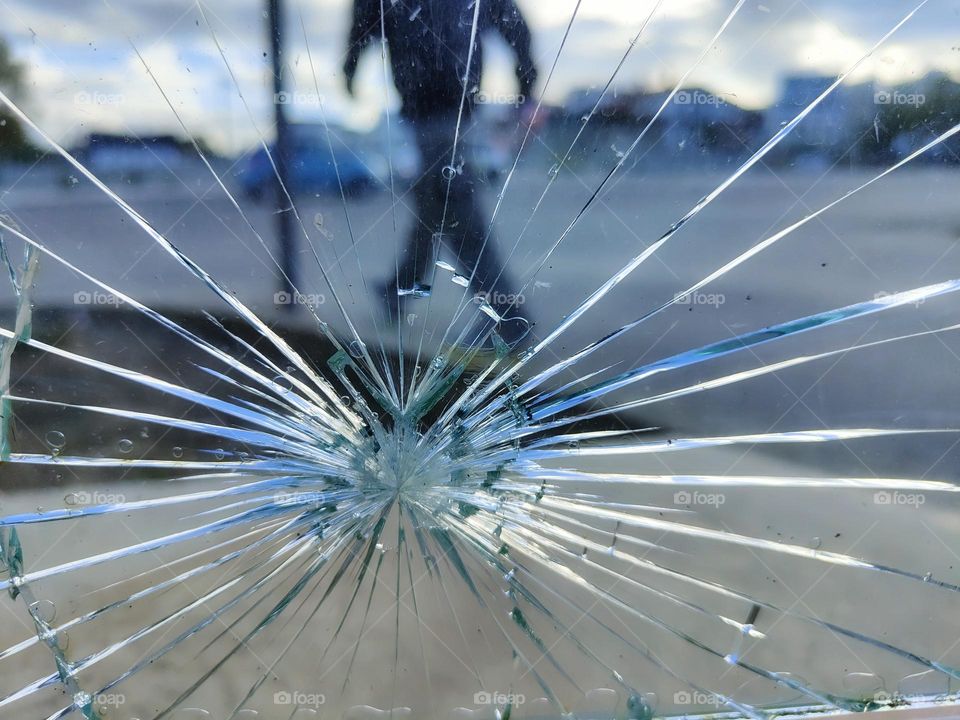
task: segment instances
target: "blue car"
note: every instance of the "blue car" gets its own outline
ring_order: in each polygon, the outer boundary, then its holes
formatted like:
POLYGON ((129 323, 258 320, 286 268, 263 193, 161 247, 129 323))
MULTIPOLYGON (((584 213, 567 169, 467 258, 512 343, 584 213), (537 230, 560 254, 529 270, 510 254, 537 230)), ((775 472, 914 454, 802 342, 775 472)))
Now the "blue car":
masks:
MULTIPOLYGON (((338 172, 345 194, 356 195, 375 188, 378 182, 374 172, 337 140, 333 139, 334 149, 332 155, 325 135, 311 126, 292 125, 290 129, 291 141, 290 163, 288 168, 290 191, 294 195, 308 193, 339 193, 338 172)), ((264 149, 260 148, 249 156, 238 178, 242 189, 246 196, 254 200, 269 197, 273 190, 275 179, 274 169, 264 149)), ((270 146, 271 154, 275 154, 275 146, 270 146)))

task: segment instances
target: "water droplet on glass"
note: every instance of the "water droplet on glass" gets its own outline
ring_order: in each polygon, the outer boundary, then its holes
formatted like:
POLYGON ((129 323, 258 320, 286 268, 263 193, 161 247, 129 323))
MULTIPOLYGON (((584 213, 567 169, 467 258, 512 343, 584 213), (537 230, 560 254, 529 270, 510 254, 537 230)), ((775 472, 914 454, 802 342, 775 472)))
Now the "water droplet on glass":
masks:
POLYGON ((178 446, 174 446, 171 451, 174 458, 180 459, 183 455, 183 448, 178 446))
POLYGON ((848 672, 843 679, 843 687, 852 692, 863 696, 872 695, 877 691, 885 689, 883 681, 877 674, 870 672, 848 672))
POLYGON ((364 355, 366 348, 363 342, 358 340, 354 340, 349 344, 348 349, 350 355, 356 358, 360 358, 364 355))
POLYGON ((52 449, 59 450, 65 446, 66 439, 64 433, 54 430, 48 432, 45 437, 47 445, 52 449))
POLYGON ((80 496, 76 493, 71 492, 64 496, 64 503, 69 506, 75 506, 81 503, 80 496))
POLYGON ((53 622, 56 616, 56 606, 52 601, 45 599, 41 599, 30 604, 30 610, 35 618, 44 623, 49 624, 53 622))
POLYGON ((225 457, 225 451, 221 448, 217 448, 214 452, 215 459, 219 461, 224 459, 225 457))
POLYGON ((949 678, 932 669, 905 675, 897 684, 896 695, 902 699, 910 697, 919 697, 934 695, 946 695, 949 691, 949 678))
POLYGON ((442 175, 444 179, 451 180, 455 177, 458 173, 457 169, 451 165, 446 165, 442 170, 442 175))
POLYGON ((125 454, 129 453, 133 450, 134 444, 131 440, 125 438, 120 440, 117 444, 117 450, 121 453, 125 454))
POLYGON ((273 378, 273 383, 278 386, 285 391, 290 391, 292 388, 292 380, 288 376, 282 375, 278 375, 273 378))

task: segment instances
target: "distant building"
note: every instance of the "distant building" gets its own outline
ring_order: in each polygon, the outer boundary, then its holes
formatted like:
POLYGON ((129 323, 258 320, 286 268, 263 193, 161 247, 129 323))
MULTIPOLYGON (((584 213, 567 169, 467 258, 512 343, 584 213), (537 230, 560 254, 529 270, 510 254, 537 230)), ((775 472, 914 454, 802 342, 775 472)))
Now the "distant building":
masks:
MULTIPOLYGON (((566 135, 581 126, 585 117, 596 106, 598 110, 580 139, 583 157, 606 158, 605 150, 623 151, 655 116, 660 113, 645 139, 643 153, 652 155, 666 168, 686 161, 724 163, 743 159, 810 109, 771 152, 763 162, 825 169, 838 163, 850 166, 891 163, 907 155, 960 122, 960 85, 944 73, 931 73, 920 79, 893 87, 876 82, 836 84, 836 76, 793 76, 785 78, 779 99, 765 110, 753 111, 738 107, 733 96, 712 93, 704 88, 683 88, 671 96, 668 91, 648 92, 642 90, 601 95, 598 89, 572 91, 559 115, 567 126, 566 135)), ((960 163, 960 138, 952 138, 925 153, 917 162, 960 163)))
MULTIPOLYGON (((665 140, 668 144, 705 154, 721 155, 726 157, 742 155, 752 147, 754 138, 762 123, 762 117, 760 113, 743 109, 735 104, 732 97, 712 93, 702 88, 685 88, 677 92, 665 108, 661 118, 667 128, 665 140)), ((661 98, 657 105, 663 104, 661 98)))
MULTIPOLYGON (((857 160, 859 138, 871 127, 875 112, 873 83, 854 85, 841 84, 831 91, 778 145, 777 155, 795 159, 816 160, 821 164, 827 164, 852 153, 851 160, 857 160)), ((836 77, 811 76, 786 77, 781 95, 777 102, 765 111, 764 136, 772 137, 796 118, 836 82, 836 77)))

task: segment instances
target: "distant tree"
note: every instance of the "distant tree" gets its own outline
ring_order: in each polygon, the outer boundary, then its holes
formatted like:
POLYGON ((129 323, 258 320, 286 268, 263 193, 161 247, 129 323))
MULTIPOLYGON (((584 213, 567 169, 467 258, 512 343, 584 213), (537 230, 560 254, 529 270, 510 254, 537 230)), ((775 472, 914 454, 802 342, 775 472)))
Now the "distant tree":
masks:
MULTIPOLYGON (((5 107, 0 109, 0 161, 4 160, 25 161, 36 157, 37 151, 29 142, 19 120, 5 107)), ((24 73, 23 67, 12 58, 9 49, 4 41, 0 39, 0 90, 12 98, 17 100, 23 96, 25 90, 24 73)))

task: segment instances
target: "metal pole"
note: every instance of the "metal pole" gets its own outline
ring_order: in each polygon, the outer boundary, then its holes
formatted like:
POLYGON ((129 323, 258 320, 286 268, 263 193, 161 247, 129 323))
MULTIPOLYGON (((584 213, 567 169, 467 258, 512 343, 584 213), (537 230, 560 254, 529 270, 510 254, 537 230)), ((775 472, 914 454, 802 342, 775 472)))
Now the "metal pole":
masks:
POLYGON ((293 189, 289 181, 288 171, 291 157, 289 131, 285 110, 286 109, 283 71, 283 0, 268 0, 268 17, 273 78, 273 96, 276 139, 274 159, 277 167, 277 177, 275 182, 277 217, 277 235, 280 248, 280 264, 287 277, 282 280, 281 288, 292 300, 281 307, 293 310, 298 305, 292 301, 293 286, 297 284, 293 227, 293 213, 283 187, 293 195, 293 189))

